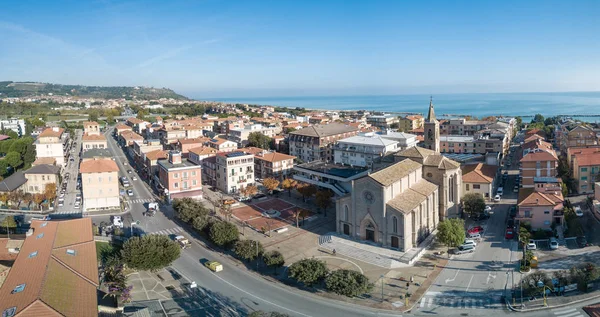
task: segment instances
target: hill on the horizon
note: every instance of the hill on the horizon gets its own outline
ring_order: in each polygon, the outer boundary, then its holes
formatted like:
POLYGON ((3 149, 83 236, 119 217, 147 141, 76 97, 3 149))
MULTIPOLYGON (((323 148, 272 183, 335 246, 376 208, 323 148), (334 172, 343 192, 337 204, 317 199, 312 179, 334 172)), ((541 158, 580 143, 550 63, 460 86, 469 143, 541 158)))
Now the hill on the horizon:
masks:
POLYGON ((188 100, 189 98, 179 94, 168 88, 138 87, 109 87, 93 86, 71 85, 52 84, 48 83, 27 82, 0 81, 0 98, 5 97, 26 97, 52 94, 54 95, 86 97, 114 99, 122 98, 131 99, 135 98, 144 100, 164 98, 168 98, 188 100))

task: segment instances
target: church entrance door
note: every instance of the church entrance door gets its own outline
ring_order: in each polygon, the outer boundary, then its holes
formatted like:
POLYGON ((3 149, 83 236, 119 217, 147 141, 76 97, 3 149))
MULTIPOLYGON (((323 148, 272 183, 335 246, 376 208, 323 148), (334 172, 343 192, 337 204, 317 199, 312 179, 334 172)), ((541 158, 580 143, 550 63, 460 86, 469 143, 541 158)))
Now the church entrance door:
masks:
POLYGON ((347 224, 343 224, 343 234, 346 235, 350 235, 349 225, 347 224))
POLYGON ((399 248, 399 241, 398 237, 394 236, 392 236, 391 239, 391 247, 394 248, 399 248))
POLYGON ((367 228, 366 231, 366 240, 370 241, 375 242, 375 231, 371 228, 367 228))

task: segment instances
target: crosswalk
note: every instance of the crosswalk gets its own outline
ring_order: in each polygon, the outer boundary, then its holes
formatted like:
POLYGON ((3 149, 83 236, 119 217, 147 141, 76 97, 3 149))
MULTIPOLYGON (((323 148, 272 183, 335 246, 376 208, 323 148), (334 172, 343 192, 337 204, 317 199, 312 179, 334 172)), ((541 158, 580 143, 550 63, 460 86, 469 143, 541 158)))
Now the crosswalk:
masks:
POLYGON ((555 317, 582 317, 586 316, 581 312, 579 311, 575 308, 556 308, 558 309, 553 309, 551 310, 555 317))
POLYGON ((166 229, 155 232, 150 232, 150 234, 168 235, 175 234, 176 234, 183 231, 183 228, 179 227, 175 227, 175 228, 166 229))
POLYGON ((82 214, 82 211, 78 210, 75 210, 71 211, 56 211, 51 213, 51 215, 78 215, 82 214))
POLYGON ((502 309, 502 304, 499 298, 491 298, 487 297, 475 298, 470 298, 451 296, 444 296, 430 297, 426 296, 421 299, 419 304, 419 308, 425 310, 432 308, 439 307, 462 309, 502 309))
POLYGON ((146 203, 155 202, 156 200, 152 198, 146 198, 144 199, 131 199, 130 202, 133 203, 141 204, 146 203))

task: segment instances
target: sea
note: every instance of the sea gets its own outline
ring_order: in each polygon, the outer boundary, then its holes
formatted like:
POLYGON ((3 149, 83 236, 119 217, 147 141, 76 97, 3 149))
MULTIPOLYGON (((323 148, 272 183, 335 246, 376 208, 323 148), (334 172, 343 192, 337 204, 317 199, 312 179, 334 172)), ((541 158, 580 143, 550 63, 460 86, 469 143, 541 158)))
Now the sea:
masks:
POLYGON ((223 102, 290 107, 302 107, 308 109, 331 110, 360 110, 377 111, 389 113, 418 113, 423 114, 427 112, 430 99, 432 96, 437 118, 463 116, 467 115, 480 118, 488 116, 521 116, 525 121, 539 113, 547 117, 559 115, 572 117, 579 120, 590 122, 600 122, 600 91, 598 92, 506 93, 481 93, 426 95, 415 94, 397 95, 366 95, 344 96, 308 96, 288 97, 214 98, 210 100, 223 102))

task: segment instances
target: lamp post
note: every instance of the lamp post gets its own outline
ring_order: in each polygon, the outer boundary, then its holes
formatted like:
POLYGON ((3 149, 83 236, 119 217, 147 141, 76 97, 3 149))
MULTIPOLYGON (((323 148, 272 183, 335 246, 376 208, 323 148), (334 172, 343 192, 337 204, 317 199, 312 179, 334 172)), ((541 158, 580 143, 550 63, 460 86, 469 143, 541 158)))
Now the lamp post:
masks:
POLYGON ((380 275, 381 281, 381 300, 383 303, 384 299, 384 288, 383 290, 384 282, 384 275, 382 275, 384 274, 380 275))
POLYGON ((256 250, 256 259, 257 257, 256 262, 257 260, 256 265, 256 269, 258 272, 258 266, 259 258, 258 253, 259 255, 258 242, 259 241, 255 240, 256 250))

